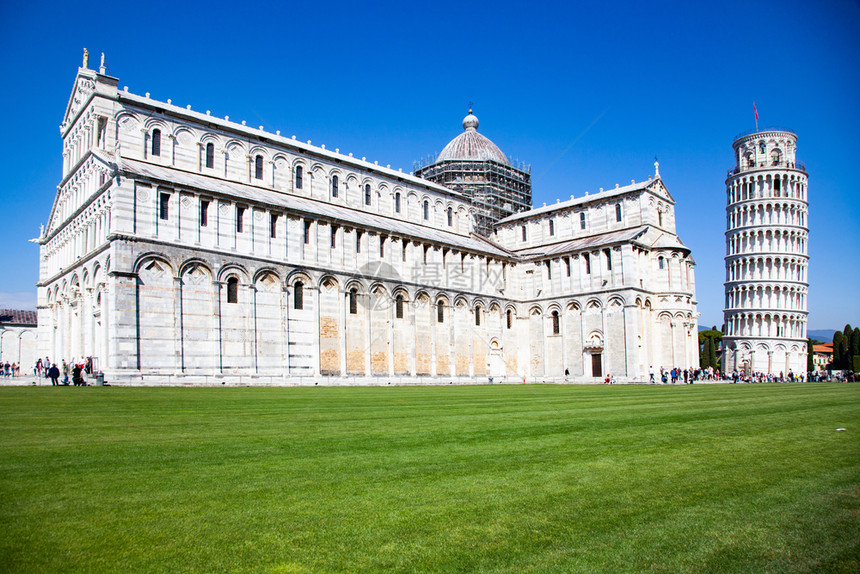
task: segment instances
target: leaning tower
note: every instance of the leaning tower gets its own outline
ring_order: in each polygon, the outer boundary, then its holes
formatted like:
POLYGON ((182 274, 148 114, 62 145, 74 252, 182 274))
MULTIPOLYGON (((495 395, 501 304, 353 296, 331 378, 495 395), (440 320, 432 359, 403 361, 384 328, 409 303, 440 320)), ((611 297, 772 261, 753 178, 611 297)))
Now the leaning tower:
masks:
POLYGON ((733 144, 736 166, 727 173, 726 271, 723 352, 723 371, 728 372, 737 369, 747 373, 798 374, 806 372, 806 355, 808 239, 808 222, 807 175, 804 165, 795 159, 797 134, 783 128, 768 128, 738 135, 733 144))

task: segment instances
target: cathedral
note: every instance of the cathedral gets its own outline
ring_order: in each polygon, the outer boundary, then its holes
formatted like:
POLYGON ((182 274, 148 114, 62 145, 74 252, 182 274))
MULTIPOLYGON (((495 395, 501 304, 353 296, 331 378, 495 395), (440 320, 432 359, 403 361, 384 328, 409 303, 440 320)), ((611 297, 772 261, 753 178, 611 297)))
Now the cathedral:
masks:
POLYGON ((460 133, 433 162, 408 173, 296 139, 121 89, 102 63, 98 71, 89 69, 86 58, 76 77, 60 129, 63 142, 62 178, 39 240, 38 327, 39 353, 58 361, 91 356, 107 382, 117 385, 351 385, 547 382, 646 381, 651 370, 698 366, 694 260, 675 232, 674 202, 657 170, 646 179, 532 209, 530 173, 515 165, 482 133, 471 110, 460 133))

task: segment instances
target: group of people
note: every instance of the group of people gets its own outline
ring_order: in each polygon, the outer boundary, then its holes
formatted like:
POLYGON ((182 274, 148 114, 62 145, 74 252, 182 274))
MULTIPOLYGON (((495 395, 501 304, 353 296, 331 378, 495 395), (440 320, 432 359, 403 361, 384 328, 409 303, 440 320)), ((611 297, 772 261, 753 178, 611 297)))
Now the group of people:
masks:
POLYGON ((52 364, 48 356, 44 360, 38 359, 34 369, 34 374, 39 377, 51 379, 52 386, 69 386, 71 377, 71 383, 75 386, 86 386, 87 384, 83 374, 92 374, 92 357, 83 358, 79 360, 73 360, 70 364, 63 359, 59 367, 56 362, 52 364))
POLYGON ((5 378, 16 377, 20 375, 20 365, 15 363, 11 363, 11 365, 8 361, 4 363, 0 363, 0 375, 5 378))
POLYGON ((732 383, 745 382, 750 383, 773 382, 805 382, 810 379, 803 373, 796 375, 789 369, 787 376, 781 370, 779 374, 756 372, 746 375, 743 371, 734 370, 731 374, 730 378, 732 383))
MULTIPOLYGON (((714 380, 715 372, 711 369, 681 369, 676 367, 669 370, 660 367, 659 372, 659 381, 663 384, 675 384, 680 381, 684 384, 694 384, 695 381, 702 380, 714 380)), ((657 381, 653 367, 649 367, 649 383, 656 384, 657 381)), ((720 375, 718 370, 716 376, 720 375)))

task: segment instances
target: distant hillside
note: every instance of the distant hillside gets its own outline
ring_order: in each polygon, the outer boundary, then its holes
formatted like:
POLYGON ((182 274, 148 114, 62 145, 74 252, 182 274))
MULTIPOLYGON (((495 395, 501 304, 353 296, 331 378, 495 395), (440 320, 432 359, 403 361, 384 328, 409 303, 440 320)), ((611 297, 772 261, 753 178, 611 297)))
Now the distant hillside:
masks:
POLYGON ((825 329, 823 330, 808 330, 806 335, 810 338, 823 342, 827 343, 832 342, 835 330, 829 330, 825 329))

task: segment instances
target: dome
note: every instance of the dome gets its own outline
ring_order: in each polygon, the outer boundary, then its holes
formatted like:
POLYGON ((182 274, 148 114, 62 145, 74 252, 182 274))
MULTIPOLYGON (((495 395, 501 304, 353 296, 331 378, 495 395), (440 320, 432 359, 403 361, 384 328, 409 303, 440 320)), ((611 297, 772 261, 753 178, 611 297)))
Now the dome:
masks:
POLYGON ((449 142, 438 156, 435 162, 464 160, 479 161, 493 160, 504 165, 511 165, 501 150, 490 140, 477 132, 478 118, 472 114, 472 109, 463 120, 464 132, 449 142))

